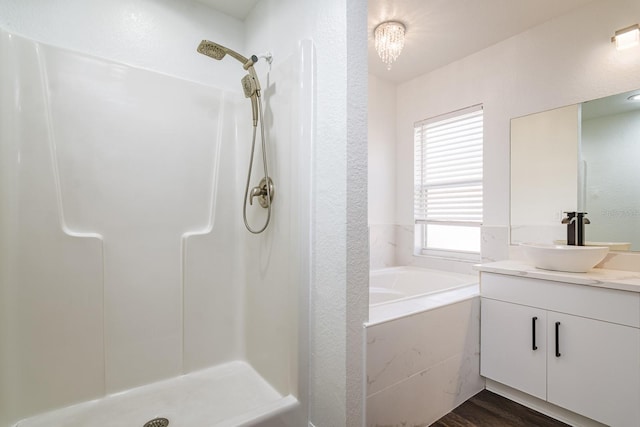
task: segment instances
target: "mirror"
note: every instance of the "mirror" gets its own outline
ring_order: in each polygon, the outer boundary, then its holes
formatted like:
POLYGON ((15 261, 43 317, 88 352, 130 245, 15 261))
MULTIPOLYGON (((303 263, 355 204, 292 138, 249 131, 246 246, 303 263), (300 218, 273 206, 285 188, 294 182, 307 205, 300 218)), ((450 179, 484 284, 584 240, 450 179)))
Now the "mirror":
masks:
POLYGON ((591 224, 584 226, 587 244, 610 244, 610 250, 640 251, 640 89, 629 92, 513 119, 511 125, 511 242, 566 243, 566 226, 560 223, 566 211, 584 211, 591 224), (633 95, 639 95, 637 100, 633 101, 633 95))

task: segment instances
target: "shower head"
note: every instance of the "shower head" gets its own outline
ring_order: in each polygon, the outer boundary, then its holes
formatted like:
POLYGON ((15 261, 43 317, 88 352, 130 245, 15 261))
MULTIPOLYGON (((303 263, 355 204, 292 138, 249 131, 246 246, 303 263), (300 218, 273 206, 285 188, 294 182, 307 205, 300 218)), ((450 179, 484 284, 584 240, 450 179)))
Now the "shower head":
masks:
POLYGON ((248 59, 234 51, 216 43, 206 40, 202 40, 197 49, 198 52, 215 59, 220 60, 228 54, 236 59, 243 64, 243 68, 248 71, 247 75, 241 79, 243 90, 246 98, 250 98, 252 103, 253 125, 257 127, 258 117, 258 99, 260 96, 260 86, 253 64, 258 61, 258 57, 253 55, 248 59))
POLYGON ((220 61, 224 56, 228 54, 236 59, 243 64, 243 69, 248 70, 251 66, 259 60, 254 54, 248 59, 234 51, 216 43, 206 40, 202 40, 197 49, 198 52, 220 61))
POLYGON ((213 42, 208 41, 204 39, 199 45, 197 49, 198 52, 205 55, 215 59, 220 60, 226 55, 225 48, 213 42))

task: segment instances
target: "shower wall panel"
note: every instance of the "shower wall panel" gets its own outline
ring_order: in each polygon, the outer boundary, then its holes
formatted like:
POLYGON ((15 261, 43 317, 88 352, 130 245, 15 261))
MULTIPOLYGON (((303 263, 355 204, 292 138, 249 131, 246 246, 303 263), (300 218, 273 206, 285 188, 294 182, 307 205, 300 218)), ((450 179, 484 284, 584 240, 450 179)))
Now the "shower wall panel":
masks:
POLYGON ((242 284, 238 279, 238 219, 240 205, 235 195, 235 100, 241 96, 191 82, 36 43, 5 32, 0 32, 1 93, 0 129, 0 241, 0 310, 0 427, 26 416, 238 358, 242 356, 242 284))
MULTIPOLYGON (((274 181, 276 189, 271 223, 261 239, 245 233, 245 264, 258 267, 246 270, 246 339, 247 357, 253 367, 281 393, 286 393, 297 388, 298 372, 298 338, 302 321, 298 321, 299 309, 306 313, 304 299, 306 293, 300 284, 305 283, 305 261, 308 256, 303 242, 307 242, 309 218, 304 216, 310 193, 308 174, 311 169, 310 138, 313 93, 311 89, 312 44, 309 40, 301 42, 297 49, 288 56, 275 58, 271 67, 261 66, 258 70, 262 78, 265 113, 265 126, 269 138, 268 153, 270 165, 269 172, 274 181)), ((262 224, 266 213, 253 210, 249 219, 252 224, 262 224)), ((249 146, 239 141, 239 159, 247 158, 249 146)), ((238 167, 245 167, 242 159, 238 167)))
POLYGON ((1 199, 0 206, 2 251, 0 255, 2 271, 1 294, 0 365, 0 420, 3 426, 16 417, 99 396, 104 390, 103 283, 103 243, 100 235, 73 232, 66 224, 61 211, 62 205, 50 132, 49 111, 40 68, 42 57, 37 45, 6 33, 0 33, 1 79, 0 141, 1 199))

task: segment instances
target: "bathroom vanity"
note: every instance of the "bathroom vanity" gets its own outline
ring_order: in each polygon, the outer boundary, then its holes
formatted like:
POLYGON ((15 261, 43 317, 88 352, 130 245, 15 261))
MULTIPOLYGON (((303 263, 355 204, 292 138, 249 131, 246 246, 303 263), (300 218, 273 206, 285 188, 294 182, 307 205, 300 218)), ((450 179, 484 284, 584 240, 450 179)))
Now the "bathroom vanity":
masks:
POLYGON ((599 269, 593 269, 586 273, 568 273, 542 270, 514 261, 502 261, 479 266, 481 289, 481 374, 488 379, 531 396, 531 405, 541 410, 544 402, 550 403, 548 412, 554 415, 553 407, 559 407, 607 425, 640 427, 640 273, 599 269))

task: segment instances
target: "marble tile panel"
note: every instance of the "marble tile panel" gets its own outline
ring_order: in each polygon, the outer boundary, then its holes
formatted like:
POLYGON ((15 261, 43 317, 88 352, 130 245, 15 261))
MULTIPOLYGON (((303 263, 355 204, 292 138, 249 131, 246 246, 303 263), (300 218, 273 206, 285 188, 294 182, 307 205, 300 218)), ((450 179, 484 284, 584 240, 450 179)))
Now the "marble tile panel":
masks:
POLYGON ((479 297, 467 300, 367 328, 367 395, 371 395, 432 367, 453 356, 464 353, 476 356, 479 352, 479 297))
POLYGON ((505 226, 482 226, 481 231, 481 250, 482 262, 490 262, 502 260, 509 258, 509 228, 505 226))
POLYGON ((400 265, 411 265, 413 257, 414 247, 414 225, 396 225, 396 262, 400 265))
POLYGON ((396 257, 396 226, 391 224, 373 224, 369 226, 370 242, 370 269, 374 270, 389 267, 397 266, 396 257))
POLYGON ((527 225, 511 226, 511 242, 515 244, 522 242, 551 243, 555 240, 562 239, 566 239, 566 227, 562 225, 559 220, 558 224, 548 225, 527 225))
POLYGON ((479 374, 479 354, 466 352, 457 354, 415 374, 403 381, 367 397, 366 422, 366 427, 401 426, 427 426, 447 413, 484 388, 484 380, 479 374))

